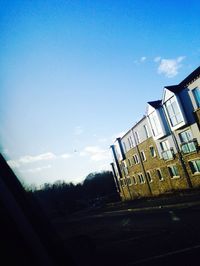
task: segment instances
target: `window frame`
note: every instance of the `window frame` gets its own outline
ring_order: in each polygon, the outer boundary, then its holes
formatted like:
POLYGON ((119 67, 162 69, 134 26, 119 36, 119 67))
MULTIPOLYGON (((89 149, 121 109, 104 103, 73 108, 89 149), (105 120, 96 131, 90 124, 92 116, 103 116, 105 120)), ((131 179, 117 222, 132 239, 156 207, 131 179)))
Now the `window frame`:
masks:
POLYGON ((148 171, 146 172, 149 183, 152 183, 153 182, 152 175, 151 177, 150 171, 148 171))
POLYGON ((143 126, 145 133, 147 140, 150 136, 148 128, 146 124, 143 126))
POLYGON ((142 150, 141 152, 140 150, 141 157, 143 162, 147 160, 146 157, 144 150, 142 150))
POLYGON ((180 104, 176 96, 177 95, 173 95, 172 97, 168 99, 165 103, 165 109, 170 125, 171 128, 175 129, 184 123, 185 125, 185 120, 183 112, 180 106, 180 104), (172 120, 175 116, 176 124, 175 123, 174 125, 172 120), (178 117, 180 114, 181 121, 178 121, 178 117), (171 110, 174 115, 172 117, 170 114, 171 110), (178 110, 178 113, 176 113, 176 110, 178 110), (175 105, 172 104, 175 103, 175 105), (170 106, 169 104, 170 102, 170 106), (175 107, 176 105, 176 109, 175 107))
POLYGON ((188 162, 193 175, 200 174, 200 158, 195 159, 191 160, 188 162), (192 167, 193 169, 196 167, 198 171, 193 172, 192 167), (199 167, 198 164, 195 162, 199 161, 199 167), (195 163, 195 166, 194 168, 194 164, 193 166, 192 163, 195 163))
POLYGON ((194 94, 196 93, 194 92, 198 90, 200 95, 200 89, 198 86, 196 87, 192 90, 192 94, 196 104, 197 108, 200 108, 200 98, 198 101, 198 95, 194 94))
POLYGON ((171 179, 178 178, 180 178, 180 176, 177 165, 175 164, 171 165, 170 166, 169 164, 168 169, 171 179), (175 172, 177 172, 177 174, 175 175, 173 175, 174 168, 175 170, 176 168, 175 172))
POLYGON ((139 183, 141 184, 145 184, 145 179, 143 173, 138 173, 137 176, 138 174, 139 183))
POLYGON ((164 179, 161 169, 157 168, 159 169, 156 169, 156 172, 159 179, 159 181, 163 181, 164 179))
POLYGON ((152 158, 155 158, 157 156, 155 148, 152 144, 150 147, 149 145, 150 154, 152 158), (153 156, 151 151, 153 147, 154 154, 153 156))
POLYGON ((140 163, 139 156, 136 154, 133 155, 134 164, 136 165, 140 163), (135 159, 136 158, 138 159, 135 159))
POLYGON ((135 175, 132 176, 133 182, 133 184, 136 185, 137 183, 137 179, 135 175))

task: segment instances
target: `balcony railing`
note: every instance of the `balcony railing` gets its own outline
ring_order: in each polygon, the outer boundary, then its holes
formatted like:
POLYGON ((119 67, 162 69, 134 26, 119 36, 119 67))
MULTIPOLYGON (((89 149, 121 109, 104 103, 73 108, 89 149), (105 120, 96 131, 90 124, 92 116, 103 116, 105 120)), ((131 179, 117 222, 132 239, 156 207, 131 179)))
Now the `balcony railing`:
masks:
POLYGON ((166 150, 162 152, 162 158, 165 160, 170 160, 174 158, 174 153, 173 149, 168 149, 170 150, 166 150))
POLYGON ((196 139, 193 139, 193 140, 186 142, 182 143, 181 146, 181 151, 185 154, 195 152, 197 152, 198 148, 198 143, 196 139))

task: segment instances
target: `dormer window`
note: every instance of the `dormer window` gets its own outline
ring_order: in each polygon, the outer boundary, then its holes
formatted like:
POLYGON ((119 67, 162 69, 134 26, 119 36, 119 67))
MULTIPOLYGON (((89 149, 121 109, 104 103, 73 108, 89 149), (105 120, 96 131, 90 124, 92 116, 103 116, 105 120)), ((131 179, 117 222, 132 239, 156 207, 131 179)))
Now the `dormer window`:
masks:
POLYGON ((169 99, 166 103, 166 109, 169 119, 171 126, 174 127, 184 121, 183 116, 180 109, 178 105, 177 99, 176 99, 174 95, 173 97, 169 99))

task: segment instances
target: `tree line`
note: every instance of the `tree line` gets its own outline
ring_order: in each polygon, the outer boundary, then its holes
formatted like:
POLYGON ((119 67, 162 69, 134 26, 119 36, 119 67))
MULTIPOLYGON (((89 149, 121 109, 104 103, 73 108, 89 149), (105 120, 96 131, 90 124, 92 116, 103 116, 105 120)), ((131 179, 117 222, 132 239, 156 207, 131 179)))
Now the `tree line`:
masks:
POLYGON ((54 216, 67 215, 84 209, 98 207, 110 202, 119 201, 119 196, 117 192, 112 174, 112 172, 108 171, 100 172, 91 173, 86 177, 82 183, 75 184, 71 183, 67 183, 63 181, 57 181, 52 184, 47 183, 42 186, 39 190, 35 189, 29 190, 29 193, 38 199, 38 200, 46 211, 48 215, 54 216))

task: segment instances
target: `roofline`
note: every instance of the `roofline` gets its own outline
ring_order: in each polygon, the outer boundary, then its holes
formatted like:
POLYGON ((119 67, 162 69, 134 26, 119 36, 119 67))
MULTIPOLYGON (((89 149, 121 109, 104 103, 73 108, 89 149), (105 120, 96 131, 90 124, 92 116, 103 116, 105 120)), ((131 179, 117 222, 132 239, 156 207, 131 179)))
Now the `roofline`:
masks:
POLYGON ((162 100, 156 100, 154 101, 150 101, 146 103, 155 109, 158 109, 161 105, 162 104, 162 100), (160 102, 159 105, 160 106, 156 108, 150 103, 155 103, 153 102, 160 102))
POLYGON ((200 76, 200 66, 198 67, 184 79, 184 80, 179 83, 179 86, 185 86, 189 84, 195 80, 200 76))
POLYGON ((193 82, 194 81, 199 77, 200 77, 200 66, 198 67, 183 80, 177 85, 165 86, 164 85, 164 90, 165 88, 171 91, 170 88, 172 89, 173 88, 177 88, 181 90, 183 90, 185 87, 186 86, 193 82))
POLYGON ((123 138, 129 133, 139 124, 145 119, 148 117, 145 115, 137 122, 136 123, 136 124, 131 127, 121 138, 122 139, 123 138))

